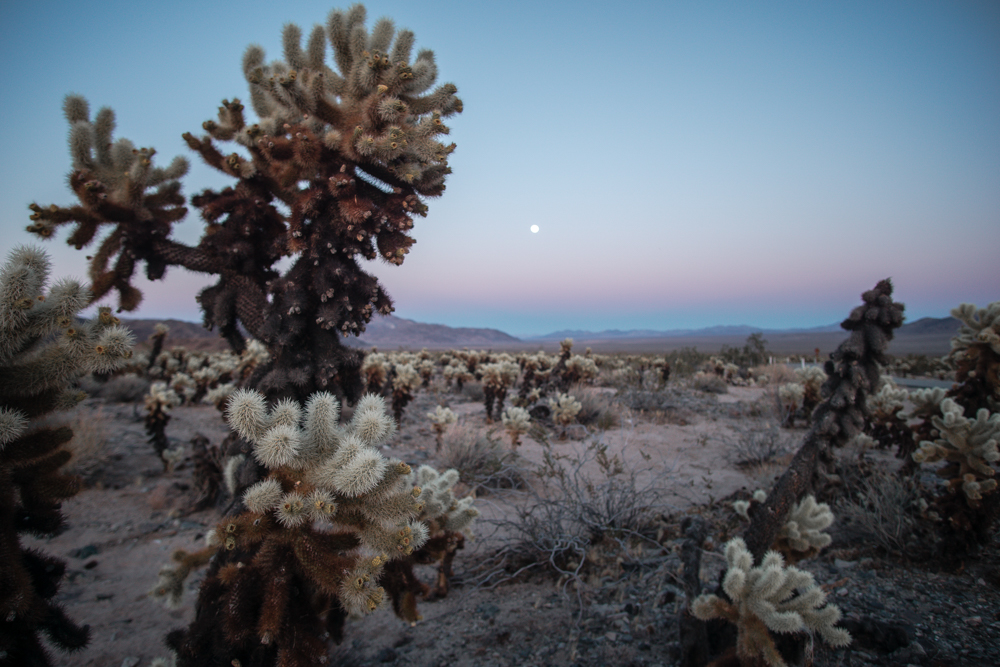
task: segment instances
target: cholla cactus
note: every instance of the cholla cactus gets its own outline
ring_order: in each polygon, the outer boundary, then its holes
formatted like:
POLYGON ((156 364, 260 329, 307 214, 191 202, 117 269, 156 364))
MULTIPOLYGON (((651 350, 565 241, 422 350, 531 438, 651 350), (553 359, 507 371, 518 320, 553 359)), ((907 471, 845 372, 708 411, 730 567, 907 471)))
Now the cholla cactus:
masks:
POLYGON ((468 496, 462 499, 456 499, 454 495, 454 486, 459 480, 459 472, 451 468, 442 474, 428 466, 422 466, 418 469, 415 479, 415 488, 422 489, 417 499, 424 505, 418 519, 427 523, 432 533, 440 531, 465 532, 480 512, 473 506, 474 496, 468 496))
POLYGON ((767 496, 766 492, 761 489, 755 491, 750 500, 737 500, 733 502, 733 507, 738 516, 746 520, 750 521, 749 510, 753 503, 761 503, 765 501, 767 496))
POLYGON ((425 388, 429 386, 431 380, 436 366, 434 362, 430 359, 422 358, 416 363, 416 368, 421 378, 421 386, 425 388))
POLYGON ((566 363, 565 373, 566 377, 566 382, 571 385, 579 382, 584 383, 592 382, 599 375, 599 370, 594 360, 589 357, 578 355, 573 355, 566 363))
POLYGON ((412 364, 407 363, 393 365, 392 386, 392 405, 393 415, 397 422, 401 423, 405 408, 413 398, 421 383, 421 377, 412 364))
POLYGON ((170 410, 181 404, 181 399, 175 391, 167 386, 165 382, 156 382, 151 385, 147 394, 144 399, 144 405, 147 412, 145 419, 145 426, 149 441, 160 458, 166 471, 169 464, 164 454, 168 448, 169 442, 165 432, 166 426, 170 419, 170 410))
POLYGON ((475 376, 464 362, 458 359, 454 359, 441 371, 446 382, 455 381, 455 387, 457 391, 461 391, 465 383, 474 380, 475 376))
POLYGON ((519 407, 511 407, 504 411, 502 418, 502 423, 504 428, 510 436, 512 447, 515 448, 520 444, 520 436, 529 431, 531 418, 529 413, 526 409, 519 407))
POLYGON ((72 383, 87 373, 110 373, 124 366, 131 355, 132 337, 104 307, 93 320, 79 321, 76 314, 91 301, 89 291, 73 280, 59 280, 45 293, 50 269, 49 258, 37 248, 22 245, 14 249, 0 271, 0 555, 0 654, 12 664, 51 665, 50 658, 38 635, 43 629, 51 644, 63 650, 81 649, 88 642, 88 630, 73 623, 54 600, 66 564, 36 550, 23 549, 19 536, 24 531, 41 538, 56 535, 65 523, 60 508, 61 501, 78 493, 80 478, 59 472, 72 455, 62 447, 74 436, 70 428, 32 428, 31 421, 50 412, 74 406, 84 395, 72 388, 72 383))
POLYGON ((993 412, 1000 412, 1000 301, 989 304, 985 309, 977 309, 973 304, 962 304, 950 312, 952 316, 962 321, 963 325, 951 342, 952 349, 950 356, 957 364, 956 379, 959 386, 948 394, 972 414, 983 407, 993 412))
MULTIPOLYGON (((230 400, 226 415, 233 430, 252 445, 253 458, 269 472, 265 478, 249 487, 242 497, 246 511, 236 517, 223 520, 213 532, 212 541, 232 556, 211 569, 201 591, 200 607, 215 610, 201 615, 186 633, 174 636, 171 643, 183 661, 205 660, 205 655, 195 656, 216 632, 222 632, 227 661, 236 658, 246 665, 261 647, 273 646, 280 655, 322 655, 324 631, 339 632, 345 613, 362 614, 377 608, 387 593, 395 602, 407 591, 404 580, 383 573, 389 563, 400 561, 390 572, 408 571, 410 560, 436 530, 460 530, 466 527, 471 501, 456 501, 448 495, 451 484, 435 484, 428 490, 413 487, 410 467, 401 461, 386 459, 377 448, 394 434, 395 426, 381 397, 369 394, 360 400, 348 425, 339 424, 339 401, 329 393, 315 393, 304 407, 288 399, 268 410, 263 395, 251 390, 237 390, 230 400)), ((301 658, 289 664, 305 664, 301 658)))
POLYGON ((422 618, 416 608, 416 597, 420 595, 426 598, 443 597, 448 593, 448 582, 452 575, 452 562, 458 550, 464 548, 465 535, 478 512, 473 506, 474 496, 456 500, 453 488, 460 478, 458 472, 452 469, 441 473, 428 466, 421 466, 416 473, 409 476, 408 483, 420 490, 418 499, 424 506, 418 518, 422 525, 426 525, 428 537, 425 544, 409 559, 392 560, 386 565, 383 581, 392 583, 392 601, 394 610, 399 617, 414 623, 422 618), (412 571, 412 563, 438 564, 438 575, 434 588, 419 582, 412 571))
MULTIPOLYGON (((772 549, 782 554, 789 563, 793 564, 799 561, 813 556, 832 542, 832 538, 823 531, 833 523, 834 517, 827 503, 818 503, 813 495, 808 495, 792 508, 773 545, 772 549)), ((764 503, 768 494, 759 488, 749 501, 739 500, 733 502, 734 511, 743 519, 750 521, 749 510, 755 504, 764 503)))
POLYGON ((442 438, 448 426, 456 422, 458 418, 450 408, 439 405, 433 412, 428 412, 426 416, 430 419, 433 428, 435 432, 436 442, 436 449, 440 450, 442 442, 442 438))
POLYGON ((897 386, 889 376, 882 375, 880 389, 868 398, 868 409, 870 413, 870 420, 866 427, 866 431, 880 448, 897 447, 896 457, 912 463, 911 455, 917 446, 912 431, 904 418, 900 414, 910 396, 910 392, 897 386))
POLYGON ((364 362, 361 369, 367 391, 370 393, 378 394, 382 392, 387 380, 389 367, 387 363, 387 359, 384 354, 373 351, 365 356, 364 362))
POLYGON ((552 410, 554 420, 556 424, 565 427, 572 423, 582 408, 582 404, 571 395, 566 393, 560 393, 555 398, 549 399, 549 403, 552 410))
POLYGON ((211 545, 204 549, 191 553, 181 550, 176 550, 171 557, 176 565, 165 565, 161 568, 157 581, 148 593, 149 596, 162 601, 164 605, 171 609, 177 609, 181 604, 185 581, 192 571, 203 566, 208 563, 215 550, 211 545))
POLYGON ((818 503, 813 495, 808 495, 793 507, 774 545, 774 549, 783 554, 789 562, 794 563, 814 555, 833 541, 830 535, 821 531, 833 524, 834 516, 827 503, 818 503))
POLYGON ((163 323, 157 323, 154 328, 154 332, 149 336, 152 346, 147 360, 146 369, 147 374, 152 367, 162 350, 164 342, 169 332, 169 326, 163 323))
POLYGON ((782 384, 778 389, 778 399, 784 414, 783 425, 790 426, 794 421, 795 416, 802 408, 805 395, 805 387, 799 382, 782 384))
POLYGON ((520 372, 519 365, 507 360, 503 360, 493 363, 482 364, 479 368, 481 373, 484 393, 484 401, 488 423, 492 423, 494 419, 494 414, 501 414, 508 389, 514 384, 520 372))
POLYGON ((804 395, 802 401, 802 407, 808 418, 810 418, 812 412, 822 399, 821 390, 824 383, 827 379, 827 374, 823 369, 817 366, 808 366, 804 368, 800 368, 795 371, 798 381, 804 387, 804 395))
POLYGON ((943 461, 948 463, 937 471, 938 475, 948 480, 948 488, 956 492, 960 487, 970 506, 977 507, 982 499, 982 494, 993 492, 997 486, 995 469, 991 464, 1000 461, 998 446, 1000 439, 1000 414, 991 415, 987 409, 979 409, 975 421, 965 417, 963 408, 950 397, 941 402, 942 417, 935 416, 932 421, 940 433, 940 437, 934 441, 923 441, 917 451, 913 453, 913 459, 919 463, 932 463, 943 461))
POLYGON ((463 109, 453 84, 434 85, 438 72, 431 50, 413 51, 415 36, 384 18, 367 31, 365 7, 356 4, 347 11, 332 11, 324 28, 316 26, 303 49, 301 28, 288 23, 282 32, 284 59, 267 61, 262 47, 252 44, 243 54, 242 67, 257 122, 248 119, 242 101, 223 99, 217 119, 203 122, 204 135, 183 134, 184 141, 210 166, 232 179, 232 187, 198 193, 190 202, 207 222, 207 231, 195 247, 170 239, 173 224, 187 213, 179 179, 187 169, 186 160, 176 159, 164 170, 153 165, 154 150, 113 139, 114 113, 104 108, 92 120, 86 100, 70 95, 65 102, 74 167, 69 182, 80 203, 69 207, 31 205, 34 233, 50 238, 59 226, 76 223, 68 241, 80 249, 103 237, 90 266, 98 297, 117 289, 122 309, 133 310, 142 298, 131 282, 142 263, 149 279, 162 279, 170 265, 218 276, 218 281, 198 295, 207 327, 217 327, 236 352, 245 346, 241 327, 267 345, 272 357, 258 368, 249 382, 273 399, 305 396, 334 386, 352 401, 361 394, 361 351, 342 346, 339 337, 360 334, 376 313, 392 313, 392 301, 378 280, 359 266, 360 258, 401 265, 413 242, 414 217, 427 215, 426 199, 443 194, 454 144, 439 140, 450 131, 444 120, 463 109), (293 256, 292 266, 282 274, 277 262, 293 256))
POLYGON ((772 667, 782 667, 786 664, 776 647, 770 632, 788 633, 815 631, 831 646, 842 647, 851 644, 849 632, 835 626, 841 615, 838 607, 825 604, 825 594, 815 582, 812 575, 793 566, 785 567, 781 555, 773 551, 767 553, 759 566, 754 567, 753 558, 742 539, 734 538, 725 545, 725 552, 728 568, 723 581, 723 589, 729 597, 730 602, 711 594, 698 596, 691 604, 691 612, 702 621, 720 617, 737 625, 737 656, 748 665, 761 659, 772 667))

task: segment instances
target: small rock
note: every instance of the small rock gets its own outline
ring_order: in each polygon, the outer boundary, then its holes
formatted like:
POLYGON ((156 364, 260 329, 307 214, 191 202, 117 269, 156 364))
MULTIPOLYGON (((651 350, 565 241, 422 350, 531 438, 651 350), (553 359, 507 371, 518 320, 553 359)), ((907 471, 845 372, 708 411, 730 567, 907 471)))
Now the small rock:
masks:
POLYGON ((834 566, 839 570, 845 570, 854 568, 858 563, 855 561, 850 561, 839 559, 834 559, 834 566))
POLYGON ((478 605, 475 611, 483 618, 489 620, 494 618, 500 611, 499 607, 486 603, 478 605))
POLYGON ((84 560, 93 556, 99 553, 99 547, 93 544, 90 544, 74 550, 70 552, 70 556, 79 559, 84 560))
POLYGON ((392 647, 386 647, 375 656, 375 662, 384 663, 392 662, 398 659, 398 654, 392 647))
POLYGON ((605 633, 604 638, 611 642, 612 642, 616 641, 618 637, 617 633, 613 631, 608 631, 610 632, 605 633))
POLYGON ((982 620, 981 616, 973 616, 965 619, 966 623, 974 627, 976 627, 982 624, 982 620))
POLYGON ((121 667, 136 667, 140 661, 139 657, 129 656, 125 658, 121 664, 121 667))
POLYGON ((843 597, 847 596, 849 594, 849 590, 845 587, 844 587, 837 589, 836 593, 838 596, 843 597))
POLYGON ((908 645, 893 652, 889 655, 892 659, 892 664, 901 664, 899 665, 914 663, 923 663, 927 653, 921 643, 914 641, 908 645))

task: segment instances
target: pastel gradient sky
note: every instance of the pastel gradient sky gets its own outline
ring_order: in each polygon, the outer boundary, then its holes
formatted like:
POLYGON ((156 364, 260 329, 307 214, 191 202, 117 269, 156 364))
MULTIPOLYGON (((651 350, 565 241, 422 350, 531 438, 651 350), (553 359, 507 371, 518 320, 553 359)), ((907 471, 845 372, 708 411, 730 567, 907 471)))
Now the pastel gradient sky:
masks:
MULTIPOLYGON (((961 301, 983 305, 1000 298, 1000 2, 936 2, 579 2, 379 0, 367 3, 369 26, 382 15, 415 32, 418 47, 434 49, 443 81, 455 82, 466 111, 449 122, 457 146, 447 190, 413 230, 417 241, 403 267, 369 264, 395 298, 397 316, 454 326, 494 327, 519 336, 564 329, 667 329, 742 323, 769 328, 811 326, 839 321, 878 280, 891 275, 910 319, 944 315, 961 301)), ((326 2, 76 2, 0 2, 0 147, 0 250, 29 241, 27 204, 69 204, 67 128, 61 112, 63 95, 73 91, 117 112, 118 135, 157 149, 159 165, 185 153, 194 167, 183 183, 186 195, 229 183, 200 164, 180 139, 183 131, 199 132, 223 98, 247 97, 239 63, 246 45, 257 42, 278 59, 282 24, 293 21, 307 31, 338 5, 326 2)), ((200 320, 194 296, 206 279, 174 268, 162 283, 140 285, 147 297, 136 316, 200 320)), ((86 276, 84 254, 65 246, 63 235, 46 246, 60 275, 86 276)), ((202 230, 198 217, 189 215, 174 237, 195 244, 202 230)))

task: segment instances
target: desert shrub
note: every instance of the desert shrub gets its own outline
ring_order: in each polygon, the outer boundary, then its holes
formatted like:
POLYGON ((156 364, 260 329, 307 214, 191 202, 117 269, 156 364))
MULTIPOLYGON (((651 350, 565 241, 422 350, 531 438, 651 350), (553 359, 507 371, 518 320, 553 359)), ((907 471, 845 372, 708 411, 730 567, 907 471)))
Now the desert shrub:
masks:
POLYGON ((492 431, 485 433, 460 424, 451 429, 444 438, 438 461, 442 467, 458 470, 463 482, 473 490, 480 493, 489 490, 522 488, 526 481, 526 463, 494 436, 492 431))
POLYGON ((764 421, 748 420, 735 423, 732 427, 732 436, 719 436, 726 446, 728 459, 737 467, 755 466, 767 463, 786 453, 789 448, 789 443, 776 421, 764 421))
POLYGON ((688 377, 694 374, 711 355, 700 352, 694 347, 685 347, 671 352, 666 355, 666 360, 671 364, 671 374, 676 377, 688 377))
POLYGON ((695 389, 706 393, 723 394, 728 392, 728 387, 724 379, 717 375, 698 371, 693 377, 691 381, 691 386, 695 389))
POLYGON ((477 381, 466 381, 461 388, 461 393, 467 400, 475 402, 484 402, 485 398, 485 394, 482 383, 477 381))
POLYGON ((142 400, 150 386, 150 381, 146 379, 133 374, 113 376, 103 383, 99 383, 92 389, 87 392, 93 397, 100 398, 113 403, 134 403, 142 400))
POLYGON ((896 553, 914 553, 912 539, 917 526, 916 515, 918 511, 919 494, 912 480, 903 479, 894 474, 876 470, 870 470, 852 477, 845 475, 851 486, 848 493, 838 504, 837 514, 850 531, 866 542, 872 543, 889 552, 896 553))
POLYGON ((524 488, 527 497, 506 516, 486 521, 508 536, 503 546, 482 564, 476 580, 481 585, 495 585, 534 568, 547 568, 577 582, 588 561, 587 555, 594 546, 612 547, 620 553, 634 543, 654 540, 658 526, 655 520, 668 508, 665 477, 661 471, 652 471, 649 464, 634 466, 626 464, 618 455, 609 454, 607 446, 601 439, 591 439, 583 450, 575 454, 558 454, 548 441, 543 440, 543 463, 532 472, 536 482, 524 488))
POLYGON ((619 423, 619 410, 615 406, 612 398, 608 393, 580 386, 571 387, 571 393, 575 396, 581 407, 576 416, 576 421, 586 426, 592 426, 602 430, 611 429, 619 423))
POLYGON ((757 386, 771 386, 778 385, 794 381, 796 376, 793 369, 783 363, 776 363, 772 364, 761 364, 748 369, 748 375, 755 378, 757 386))

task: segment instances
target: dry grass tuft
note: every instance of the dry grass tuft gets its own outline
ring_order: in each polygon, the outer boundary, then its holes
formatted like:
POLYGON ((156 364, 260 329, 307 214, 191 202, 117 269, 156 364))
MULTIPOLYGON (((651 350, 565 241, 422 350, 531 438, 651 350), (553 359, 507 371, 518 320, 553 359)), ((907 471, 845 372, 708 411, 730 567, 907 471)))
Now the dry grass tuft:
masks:
POLYGON ((461 481, 474 491, 481 493, 489 490, 522 488, 526 482, 526 470, 520 457, 491 432, 483 432, 462 424, 456 424, 451 427, 443 438, 443 444, 436 461, 442 468, 454 468, 459 472, 461 481))
POLYGON ((607 430, 618 425, 620 421, 620 407, 615 405, 611 395, 606 391, 580 385, 574 385, 569 391, 581 404, 581 408, 576 417, 576 421, 581 424, 594 427, 600 430, 607 430))
POLYGON ((870 470, 856 476, 849 475, 847 480, 851 491, 850 495, 840 502, 836 514, 851 532, 891 553, 908 553, 912 551, 917 523, 915 518, 919 496, 911 479, 902 479, 893 473, 877 470, 870 470))

